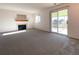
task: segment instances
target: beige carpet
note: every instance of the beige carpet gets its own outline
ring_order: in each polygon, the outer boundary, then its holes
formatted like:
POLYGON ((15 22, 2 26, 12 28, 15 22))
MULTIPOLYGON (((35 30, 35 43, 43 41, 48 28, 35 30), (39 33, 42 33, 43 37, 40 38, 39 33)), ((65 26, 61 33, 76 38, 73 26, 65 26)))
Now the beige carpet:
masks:
POLYGON ((18 54, 23 55, 56 55, 71 54, 79 54, 79 40, 69 39, 68 37, 53 33, 50 33, 37 30, 27 30, 26 32, 14 34, 5 36, 0 36, 0 54, 11 55, 20 55, 18 54))

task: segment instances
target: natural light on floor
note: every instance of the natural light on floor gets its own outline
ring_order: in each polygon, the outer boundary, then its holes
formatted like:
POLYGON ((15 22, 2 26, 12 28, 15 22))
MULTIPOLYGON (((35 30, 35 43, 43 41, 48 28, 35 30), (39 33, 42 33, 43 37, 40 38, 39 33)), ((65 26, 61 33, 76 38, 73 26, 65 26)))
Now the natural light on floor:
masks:
POLYGON ((20 30, 22 31, 18 31, 6 33, 1 34, 3 35, 3 36, 15 34, 19 33, 26 32, 26 30, 20 30))

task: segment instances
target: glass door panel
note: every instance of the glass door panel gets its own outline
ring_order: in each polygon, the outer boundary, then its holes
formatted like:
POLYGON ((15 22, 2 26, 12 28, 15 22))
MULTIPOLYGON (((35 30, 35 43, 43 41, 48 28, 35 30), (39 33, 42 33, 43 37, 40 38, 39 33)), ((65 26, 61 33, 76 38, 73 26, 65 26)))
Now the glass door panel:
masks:
POLYGON ((64 34, 67 35, 67 23, 68 17, 68 13, 67 9, 59 11, 58 12, 58 33, 64 34))
POLYGON ((57 26, 58 28, 57 22, 58 24, 57 16, 57 12, 53 12, 55 13, 51 13, 51 31, 53 32, 57 32, 57 26))

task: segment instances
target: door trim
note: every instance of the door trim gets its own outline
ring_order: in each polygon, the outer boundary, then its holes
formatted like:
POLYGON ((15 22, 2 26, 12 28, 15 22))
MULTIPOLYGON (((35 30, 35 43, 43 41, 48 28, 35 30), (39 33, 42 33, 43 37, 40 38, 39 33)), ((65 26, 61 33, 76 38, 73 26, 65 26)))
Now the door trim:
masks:
MULTIPOLYGON (((52 32, 51 27, 52 29, 52 23, 51 25, 52 20, 51 17, 51 13, 59 11, 66 9, 68 10, 67 12, 68 14, 68 18, 67 22, 69 22, 69 12, 69 8, 67 7, 65 8, 57 9, 53 11, 51 11, 49 12, 50 20, 50 26, 49 24, 50 28, 50 32, 54 33, 56 33, 56 32, 52 32)), ((67 37, 69 33, 68 28, 69 27, 67 23, 67 35, 66 35, 67 37)), ((58 33, 58 34, 65 35, 65 34, 58 33)), ((58 31, 58 25, 57 27, 57 31, 58 31)), ((57 15, 58 17, 58 12, 57 15)))

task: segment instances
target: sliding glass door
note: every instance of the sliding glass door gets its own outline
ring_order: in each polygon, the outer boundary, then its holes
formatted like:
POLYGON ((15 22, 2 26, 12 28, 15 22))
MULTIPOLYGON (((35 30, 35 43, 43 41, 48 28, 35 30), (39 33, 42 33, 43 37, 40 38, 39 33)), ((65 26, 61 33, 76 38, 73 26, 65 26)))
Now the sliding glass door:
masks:
POLYGON ((68 33, 67 28, 68 16, 68 10, 66 9, 62 10, 56 12, 52 12, 51 15, 51 31, 54 32, 55 32, 67 35, 67 31, 68 33))

